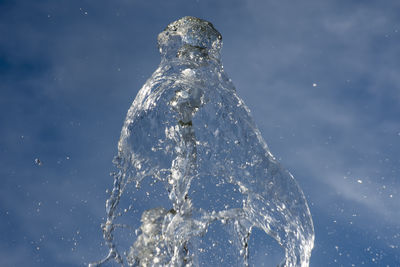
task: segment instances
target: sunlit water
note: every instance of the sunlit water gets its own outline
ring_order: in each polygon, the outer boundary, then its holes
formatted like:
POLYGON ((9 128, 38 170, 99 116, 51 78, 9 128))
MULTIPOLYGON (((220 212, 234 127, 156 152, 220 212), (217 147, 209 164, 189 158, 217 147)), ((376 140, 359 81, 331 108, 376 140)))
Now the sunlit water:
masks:
POLYGON ((157 38, 162 59, 160 65, 140 91, 129 110, 124 124, 118 146, 118 155, 115 160, 118 171, 114 175, 114 185, 106 204, 106 221, 102 226, 105 242, 110 252, 103 260, 89 265, 94 267, 111 261, 130 266, 227 266, 231 265, 248 266, 255 262, 251 257, 256 254, 252 249, 261 250, 265 247, 248 246, 254 232, 263 232, 283 248, 283 259, 277 260, 266 252, 259 261, 270 264, 264 266, 308 266, 314 242, 314 233, 312 219, 303 193, 290 173, 281 167, 269 150, 253 120, 247 107, 237 95, 234 86, 224 71, 220 57, 222 37, 211 23, 192 17, 185 17, 170 24, 157 38))

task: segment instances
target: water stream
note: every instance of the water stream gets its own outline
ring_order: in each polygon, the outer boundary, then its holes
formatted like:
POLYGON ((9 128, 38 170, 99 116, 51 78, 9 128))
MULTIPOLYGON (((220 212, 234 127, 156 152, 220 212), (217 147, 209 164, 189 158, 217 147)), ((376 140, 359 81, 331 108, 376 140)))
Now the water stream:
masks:
MULTIPOLYGON (((284 260, 272 264, 284 266, 308 266, 314 242, 314 231, 311 215, 304 195, 291 174, 281 166, 270 152, 251 116, 248 108, 238 96, 234 86, 224 71, 220 57, 222 42, 221 34, 209 22, 193 17, 185 17, 170 24, 158 37, 159 49, 162 57, 160 65, 140 90, 128 112, 118 145, 118 155, 114 160, 118 170, 114 175, 114 184, 106 204, 106 220, 102 227, 104 239, 109 251, 107 257, 89 266, 98 266, 111 261, 130 266, 200 266, 202 254, 213 253, 214 244, 203 244, 202 240, 212 225, 221 224, 230 237, 228 241, 237 252, 233 259, 243 266, 249 266, 249 249, 248 242, 254 228, 261 230, 278 242, 285 252, 284 260), (157 189, 146 192, 147 200, 133 197, 140 194, 144 187, 157 189), (124 231, 128 233, 117 238, 117 231, 124 231), (140 218, 140 222, 133 222, 133 218, 140 218)), ((215 233, 214 239, 219 241, 219 234, 215 233)), ((221 259, 219 266, 225 266, 221 259)))

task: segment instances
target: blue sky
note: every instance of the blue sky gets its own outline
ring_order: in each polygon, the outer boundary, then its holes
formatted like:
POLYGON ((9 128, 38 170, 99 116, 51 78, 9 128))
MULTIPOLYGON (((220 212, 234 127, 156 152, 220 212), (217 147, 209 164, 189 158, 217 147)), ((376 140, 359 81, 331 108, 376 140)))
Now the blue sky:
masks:
POLYGON ((209 20, 222 33, 224 45, 222 55, 225 70, 233 81, 239 94, 249 107, 271 151, 296 178, 308 199, 316 231, 315 247, 311 259, 312 266, 400 266, 400 180, 400 2, 395 0, 379 1, 343 1, 245 0, 219 1, 203 0, 137 1, 133 0, 99 1, 0 1, 0 175, 2 185, 0 189, 0 266, 82 266, 105 255, 99 224, 104 220, 105 190, 113 185, 109 172, 114 169, 111 161, 116 152, 120 131, 127 111, 137 92, 158 65, 160 59, 155 37, 171 22, 187 14, 209 20), (35 164, 35 158, 41 159, 41 165, 35 164))

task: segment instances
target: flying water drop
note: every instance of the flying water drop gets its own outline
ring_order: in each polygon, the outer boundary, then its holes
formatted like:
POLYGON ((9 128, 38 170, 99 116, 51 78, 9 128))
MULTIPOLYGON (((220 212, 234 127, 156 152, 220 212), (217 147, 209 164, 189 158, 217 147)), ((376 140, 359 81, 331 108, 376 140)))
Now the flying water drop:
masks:
POLYGON ((247 107, 237 95, 233 84, 224 71, 220 57, 222 42, 221 34, 209 22, 193 17, 185 17, 170 24, 157 38, 162 59, 158 68, 140 90, 128 112, 118 145, 118 156, 114 159, 119 172, 114 173, 114 185, 106 204, 107 220, 102 226, 104 239, 109 249, 108 257, 89 266, 97 266, 112 260, 122 265, 137 266, 200 266, 203 252, 210 252, 219 245, 217 241, 204 245, 202 239, 214 225, 219 224, 228 229, 228 243, 236 246, 239 265, 249 266, 249 249, 248 242, 253 230, 257 228, 275 239, 286 253, 280 266, 308 266, 314 242, 314 231, 311 215, 304 195, 291 174, 280 166, 269 150, 253 120, 247 107), (133 222, 131 217, 123 219, 134 211, 142 215, 140 222, 133 222), (117 231, 127 231, 122 241, 117 238, 117 231), (127 203, 128 209, 122 203, 124 196, 127 203))

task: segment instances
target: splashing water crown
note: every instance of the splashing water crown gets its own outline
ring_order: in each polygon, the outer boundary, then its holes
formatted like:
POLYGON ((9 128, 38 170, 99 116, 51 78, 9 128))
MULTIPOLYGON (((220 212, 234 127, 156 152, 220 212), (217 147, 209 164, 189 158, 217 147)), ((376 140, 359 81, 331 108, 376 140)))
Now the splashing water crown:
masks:
POLYGON ((218 59, 222 45, 222 36, 214 27, 210 22, 194 17, 186 16, 168 25, 165 30, 158 35, 158 46, 161 54, 166 57, 175 57, 181 50, 197 49, 203 51, 209 55, 218 59))

